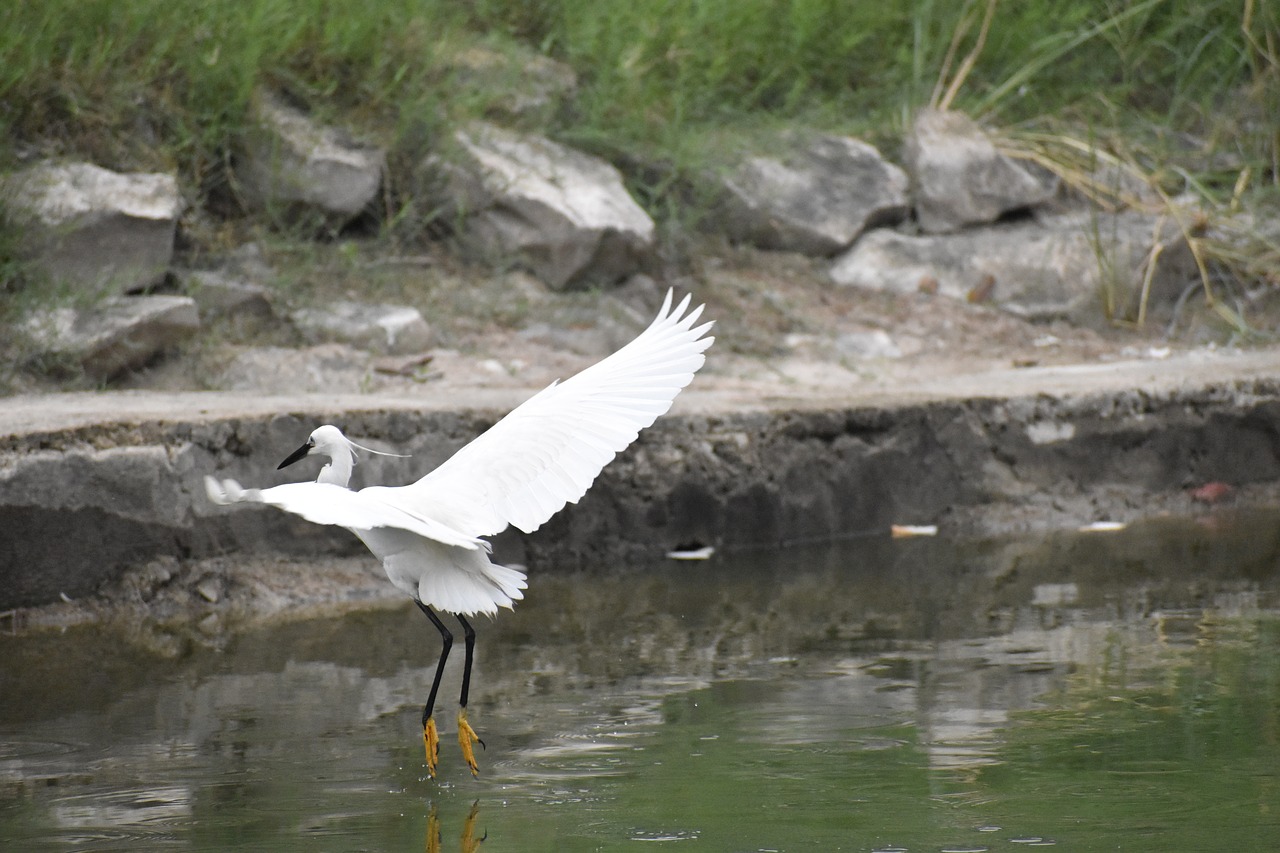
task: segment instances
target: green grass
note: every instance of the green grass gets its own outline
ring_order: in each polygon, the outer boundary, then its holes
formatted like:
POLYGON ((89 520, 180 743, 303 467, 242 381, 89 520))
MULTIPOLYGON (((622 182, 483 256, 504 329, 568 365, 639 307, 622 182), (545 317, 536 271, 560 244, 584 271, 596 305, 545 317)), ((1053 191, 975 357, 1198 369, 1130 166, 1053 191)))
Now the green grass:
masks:
POLYGON ((692 221, 672 192, 676 176, 777 127, 800 125, 861 134, 893 156, 914 109, 941 99, 1010 132, 1089 140, 1149 175, 1170 195, 1190 189, 1221 208, 1280 195, 1280 5, 1259 0, 1020 0, 881 4, 831 0, 384 0, 365 4, 327 0, 41 0, 0 5, 0 171, 42 156, 80 157, 118 170, 175 169, 191 202, 234 217, 229 166, 255 88, 265 84, 389 147, 391 170, 385 217, 397 234, 421 238, 420 217, 406 216, 411 169, 451 121, 489 112, 493 100, 459 86, 448 57, 473 45, 537 51, 571 65, 581 82, 569 108, 526 119, 534 128, 600 152, 624 152, 666 168, 630 174, 636 195, 666 223, 692 221))
MULTIPOLYGON (((572 112, 550 130, 678 151, 689 135, 728 125, 804 120, 889 136, 913 108, 929 101, 954 39, 961 54, 971 48, 984 4, 926 1, 898 4, 851 3, 846 0, 540 0, 390 0, 361 4, 319 0, 248 0, 212 3, 177 0, 46 0, 0 6, 1 164, 33 150, 90 156, 117 167, 178 167, 197 185, 223 165, 256 84, 286 88, 316 109, 392 136, 412 122, 457 108, 442 58, 464 44, 520 42, 572 65, 583 82, 572 112)), ((1008 125, 1061 115, 1102 124, 1145 122, 1177 132, 1206 133, 1252 162, 1274 164, 1280 93, 1280 11, 1272 4, 1243 0, 1006 1, 997 5, 991 27, 953 105, 1008 125), (1245 127, 1217 128, 1214 117, 1238 108, 1256 119, 1245 127)))

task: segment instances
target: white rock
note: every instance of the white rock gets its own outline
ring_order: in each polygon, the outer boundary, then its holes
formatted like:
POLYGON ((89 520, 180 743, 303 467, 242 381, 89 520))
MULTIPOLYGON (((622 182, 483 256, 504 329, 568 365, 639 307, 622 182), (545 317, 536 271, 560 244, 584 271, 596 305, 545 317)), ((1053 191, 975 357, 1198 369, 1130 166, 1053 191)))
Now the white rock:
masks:
POLYGON ((778 157, 754 156, 745 159, 721 178, 718 193, 722 198, 722 215, 716 225, 733 239, 764 248, 829 256, 847 247, 868 227, 899 222, 908 214, 907 176, 900 168, 884 160, 875 148, 854 138, 826 135, 804 136, 792 134, 781 140, 790 150, 778 157))
POLYGON ((1007 212, 1048 202, 1056 193, 1056 181, 1038 178, 1018 162, 999 152, 990 138, 975 121, 960 113, 923 110, 917 116, 907 140, 907 165, 913 179, 917 219, 925 232, 942 233, 954 231, 967 225, 991 223, 1007 212))
POLYGON ((535 135, 522 134, 478 122, 455 134, 457 148, 448 159, 434 156, 427 166, 442 177, 439 203, 455 216, 463 244, 473 253, 490 260, 515 259, 553 288, 596 282, 612 283, 636 271, 653 248, 654 222, 626 192, 619 172, 611 164, 535 135))
POLYGON ((384 354, 405 354, 421 352, 430 346, 431 336, 430 327, 417 309, 403 306, 371 304, 342 301, 324 306, 294 311, 290 318, 310 343, 337 341, 384 354))
POLYGON ((253 206, 299 215, 308 212, 340 226, 362 212, 377 196, 386 167, 386 155, 382 149, 358 143, 341 130, 316 123, 301 111, 268 94, 259 94, 254 103, 254 130, 245 136, 236 172, 243 197, 253 206))
POLYGON ((172 296, 111 297, 93 308, 61 308, 35 314, 27 319, 24 330, 45 352, 77 361, 89 376, 104 379, 144 365, 159 353, 188 339, 200 326, 196 303, 188 297, 172 296))
POLYGON ((174 175, 155 173, 118 173, 87 163, 57 164, 45 161, 5 179, 2 187, 8 212, 23 234, 21 251, 52 278, 71 282, 96 293, 113 294, 150 287, 162 280, 171 262, 176 222, 184 207, 174 175))
POLYGON ((1014 314, 1032 319, 1069 318, 1085 324, 1100 324, 1110 314, 1118 316, 1135 313, 1152 241, 1163 244, 1149 296, 1149 308, 1172 305, 1195 270, 1187 244, 1177 228, 1154 217, 1128 212, 1117 214, 1079 214, 1048 217, 1041 221, 996 226, 946 235, 909 236, 885 228, 869 232, 834 263, 829 274, 837 284, 875 290, 914 294, 924 278, 936 280, 941 295, 963 300, 984 281, 994 282, 986 301, 1014 314), (1112 304, 1106 307, 1099 300, 1102 294, 1111 293, 1112 304))

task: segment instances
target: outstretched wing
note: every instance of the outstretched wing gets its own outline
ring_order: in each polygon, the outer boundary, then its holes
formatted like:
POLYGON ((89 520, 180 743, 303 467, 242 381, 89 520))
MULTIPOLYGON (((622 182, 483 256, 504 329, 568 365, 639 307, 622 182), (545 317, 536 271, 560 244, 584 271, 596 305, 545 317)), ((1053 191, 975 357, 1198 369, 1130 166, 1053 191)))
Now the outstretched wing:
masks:
POLYGON ((713 323, 695 326, 703 306, 688 311, 689 295, 673 310, 670 290, 657 317, 645 331, 621 349, 564 382, 551 385, 521 405, 419 482, 397 489, 396 503, 410 507, 435 508, 447 502, 453 527, 470 536, 495 535, 509 524, 532 533, 567 503, 579 501, 605 465, 637 438, 639 432, 668 411, 676 395, 691 382, 714 338, 705 336, 713 323))
POLYGON ((222 505, 240 502, 249 502, 267 504, 300 516, 313 523, 339 526, 355 531, 383 528, 397 528, 449 545, 458 546, 469 550, 488 549, 487 543, 474 536, 468 536, 437 520, 416 512, 411 508, 383 500, 377 493, 390 491, 385 489, 354 492, 338 485, 314 482, 291 483, 264 489, 246 489, 233 479, 220 480, 205 476, 206 493, 213 502, 222 505))

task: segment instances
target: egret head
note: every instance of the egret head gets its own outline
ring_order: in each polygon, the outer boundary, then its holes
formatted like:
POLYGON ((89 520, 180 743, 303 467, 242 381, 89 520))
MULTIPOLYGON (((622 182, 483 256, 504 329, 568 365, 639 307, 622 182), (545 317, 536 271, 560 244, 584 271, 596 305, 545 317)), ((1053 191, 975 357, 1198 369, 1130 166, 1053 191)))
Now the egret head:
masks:
POLYGON ((347 439, 337 427, 326 424, 314 430, 305 443, 292 453, 278 466, 278 471, 312 454, 326 455, 331 459, 347 458, 354 459, 354 443, 347 439))
POLYGON ((337 427, 330 425, 323 425, 313 431, 306 442, 291 454, 278 466, 278 470, 288 466, 312 454, 316 454, 328 457, 330 462, 321 469, 318 481, 346 486, 349 481, 356 458, 356 449, 379 455, 392 456, 402 456, 366 447, 350 440, 337 427))

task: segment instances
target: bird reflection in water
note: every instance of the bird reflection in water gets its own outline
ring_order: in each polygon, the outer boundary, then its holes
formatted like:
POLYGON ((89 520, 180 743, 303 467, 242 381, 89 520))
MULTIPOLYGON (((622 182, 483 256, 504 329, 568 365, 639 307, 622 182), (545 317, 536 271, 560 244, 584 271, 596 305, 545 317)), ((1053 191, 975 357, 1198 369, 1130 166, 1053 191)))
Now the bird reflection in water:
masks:
MULTIPOLYGON (((458 848, 461 853, 474 853, 480 849, 481 845, 487 838, 487 832, 476 838, 474 833, 479 810, 479 800, 473 802, 469 813, 464 821, 458 848)), ((426 853, 442 853, 441 827, 436 804, 432 802, 428 816, 425 846, 426 853)))

